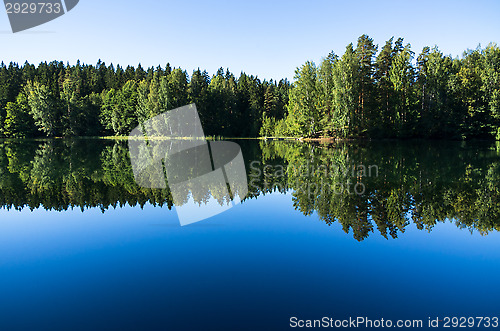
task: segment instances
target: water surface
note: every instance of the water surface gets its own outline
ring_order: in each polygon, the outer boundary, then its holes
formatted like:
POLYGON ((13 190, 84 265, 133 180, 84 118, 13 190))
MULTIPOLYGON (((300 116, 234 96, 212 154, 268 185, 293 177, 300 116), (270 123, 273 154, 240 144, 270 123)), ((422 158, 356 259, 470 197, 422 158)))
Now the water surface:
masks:
MULTIPOLYGON (((500 256, 500 149, 494 144, 482 142, 377 142, 312 145, 290 142, 238 141, 245 160, 249 192, 242 203, 221 214, 188 226, 181 227, 168 189, 141 188, 135 183, 126 142, 94 140, 49 140, 45 141, 0 141, 0 261, 0 329, 11 330, 41 329, 60 330, 120 329, 197 330, 290 330, 290 318, 319 319, 326 316, 338 319, 361 316, 373 319, 422 319, 450 316, 498 316, 500 256)), ((210 197, 223 202, 230 198, 219 192, 208 191, 193 198, 201 205, 210 197)))

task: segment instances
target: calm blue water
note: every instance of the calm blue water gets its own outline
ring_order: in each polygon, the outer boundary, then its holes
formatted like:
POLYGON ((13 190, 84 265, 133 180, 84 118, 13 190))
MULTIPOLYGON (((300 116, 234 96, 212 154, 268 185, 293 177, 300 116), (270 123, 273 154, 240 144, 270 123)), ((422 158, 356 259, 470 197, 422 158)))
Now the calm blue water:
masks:
MULTIPOLYGON (((321 220, 316 211, 307 216, 294 206, 294 189, 285 192, 261 193, 224 213, 181 228, 175 210, 146 203, 144 207, 125 205, 107 209, 86 206, 83 211, 79 208, 58 211, 45 208, 47 201, 31 211, 28 194, 25 208, 0 210, 0 330, 289 330, 291 317, 302 319, 319 319, 325 316, 340 319, 362 316, 374 319, 422 319, 426 325, 429 317, 462 316, 499 316, 500 235, 495 229, 485 235, 459 227, 448 219, 436 223, 431 231, 419 230, 411 220, 396 237, 387 239, 375 231, 360 241, 354 239, 352 231, 346 233, 339 222, 329 225, 321 220)), ((30 155, 24 165, 35 168, 30 155)))

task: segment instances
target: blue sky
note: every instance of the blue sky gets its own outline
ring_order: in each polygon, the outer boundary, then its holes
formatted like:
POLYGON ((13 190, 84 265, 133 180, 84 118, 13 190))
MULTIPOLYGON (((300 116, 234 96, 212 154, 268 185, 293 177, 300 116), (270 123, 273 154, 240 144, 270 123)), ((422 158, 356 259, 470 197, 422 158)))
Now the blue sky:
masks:
POLYGON ((238 74, 242 71, 267 79, 292 78, 295 68, 307 60, 318 61, 332 51, 342 55, 348 42, 356 42, 358 36, 365 33, 371 36, 379 46, 392 36, 403 36, 417 54, 425 46, 438 45, 444 53, 459 56, 466 48, 474 48, 480 43, 484 46, 491 41, 500 43, 500 1, 425 0, 421 1, 272 1, 161 1, 155 0, 125 1, 80 0, 80 4, 66 15, 46 24, 25 32, 11 34, 6 11, 0 11, 0 60, 6 62, 12 61, 38 63, 42 61, 60 60, 74 64, 78 58, 83 62, 95 64, 99 58, 109 64, 154 66, 170 62, 172 66, 181 67, 190 73, 199 66, 212 74, 221 66, 238 74))

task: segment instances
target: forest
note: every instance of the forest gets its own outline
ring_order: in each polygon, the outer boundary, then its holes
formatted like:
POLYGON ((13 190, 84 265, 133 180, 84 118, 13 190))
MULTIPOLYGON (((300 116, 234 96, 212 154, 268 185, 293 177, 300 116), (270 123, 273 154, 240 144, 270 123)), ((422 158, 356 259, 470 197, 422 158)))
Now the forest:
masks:
POLYGON ((317 67, 314 62, 307 62, 296 70, 294 83, 290 91, 286 118, 265 118, 262 131, 266 135, 285 135, 307 137, 329 137, 352 138, 358 137, 381 138, 441 138, 448 139, 493 138, 500 139, 500 50, 496 44, 465 51, 460 59, 443 54, 437 47, 425 47, 417 57, 409 44, 405 44, 402 38, 388 40, 378 52, 378 47, 368 35, 358 37, 357 45, 349 44, 341 57, 331 52, 317 67))
POLYGON ((219 69, 211 78, 206 71, 195 70, 189 78, 187 71, 169 66, 144 69, 140 64, 135 68, 131 66, 124 68, 99 62, 96 66, 77 63, 73 66, 55 61, 36 66, 26 63, 20 67, 17 63, 0 64, 0 136, 8 138, 44 137, 107 136, 126 136, 140 123, 165 111, 192 103, 196 104, 206 135, 230 137, 258 137, 265 105, 270 109, 268 116, 279 118, 284 116, 290 84, 286 79, 279 81, 262 81, 257 77, 241 73, 238 78, 228 70, 219 69), (267 104, 272 100, 272 106, 267 104))
POLYGON ((355 44, 349 44, 342 55, 331 52, 317 65, 310 60, 296 69, 293 84, 287 80, 263 80, 243 72, 237 77, 227 69, 220 68, 213 76, 197 68, 190 76, 185 70, 168 65, 149 68, 107 65, 100 61, 94 66, 77 62, 74 66, 57 61, 40 63, 37 67, 32 64, 0 63, 0 137, 12 138, 35 137, 108 136, 124 136, 140 123, 165 111, 191 103, 196 103, 206 135, 228 137, 385 138, 500 139, 500 49, 495 43, 465 51, 460 58, 446 55, 437 47, 426 47, 417 55, 402 38, 387 40, 380 49, 368 35, 361 35, 355 44))

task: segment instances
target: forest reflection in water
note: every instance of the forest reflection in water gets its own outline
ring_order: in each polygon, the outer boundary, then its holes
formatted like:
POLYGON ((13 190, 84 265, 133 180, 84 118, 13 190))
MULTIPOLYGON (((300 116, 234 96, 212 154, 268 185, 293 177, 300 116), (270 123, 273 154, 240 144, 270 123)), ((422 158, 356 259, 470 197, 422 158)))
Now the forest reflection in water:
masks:
MULTIPOLYGON (((397 238, 412 222, 418 229, 430 231, 439 222, 453 222, 460 228, 485 234, 500 230, 500 144, 485 142, 443 142, 421 141, 401 142, 389 141, 367 142, 342 142, 331 144, 311 144, 289 141, 264 141, 238 140, 244 156, 248 181, 248 193, 238 208, 245 208, 245 199, 259 199, 272 192, 290 194, 295 208, 307 216, 316 212, 320 220, 328 224, 340 223, 344 231, 360 241, 372 234, 379 234, 387 238, 397 238)), ((153 189, 141 187, 135 182, 126 141, 77 139, 73 140, 8 140, 0 142, 0 206, 7 209, 40 208, 53 212, 74 208, 99 208, 103 211, 127 205, 142 207, 147 204, 173 209, 173 201, 169 189, 153 189)), ((193 188, 186 196, 185 202, 191 197, 196 203, 203 204, 213 198, 223 205, 231 200, 224 190, 212 191, 193 188)))

